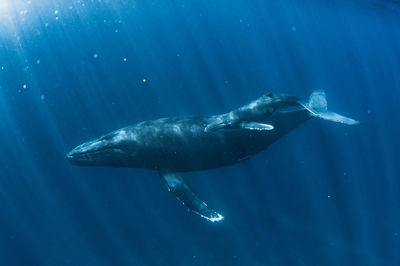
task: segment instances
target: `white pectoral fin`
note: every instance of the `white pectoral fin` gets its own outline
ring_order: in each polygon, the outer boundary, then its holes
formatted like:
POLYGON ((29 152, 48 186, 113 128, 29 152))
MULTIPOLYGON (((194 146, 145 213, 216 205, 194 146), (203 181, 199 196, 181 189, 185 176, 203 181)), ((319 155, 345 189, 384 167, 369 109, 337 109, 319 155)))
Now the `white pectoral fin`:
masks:
POLYGON ((314 116, 326 120, 340 123, 348 125, 359 125, 360 123, 359 121, 349 118, 333 112, 327 111, 327 104, 326 95, 324 91, 316 91, 311 94, 309 101, 307 102, 309 103, 299 103, 302 105, 314 116))
POLYGON ((239 122, 241 123, 234 124, 230 124, 222 123, 210 126, 208 126, 205 130, 209 132, 214 131, 220 131, 225 130, 223 131, 235 130, 239 130, 243 129, 254 130, 262 131, 267 130, 272 130, 275 128, 270 124, 255 122, 239 122))
POLYGON ((169 191, 173 194, 185 205, 192 211, 211 222, 218 222, 222 221, 224 217, 220 214, 209 208, 206 203, 199 199, 185 179, 179 175, 174 173, 160 173, 160 175, 165 182, 167 186, 169 191))
POLYGON ((253 130, 257 130, 262 131, 267 130, 267 131, 275 129, 274 128, 274 126, 270 124, 254 122, 242 122, 241 124, 240 122, 240 127, 246 129, 253 130))

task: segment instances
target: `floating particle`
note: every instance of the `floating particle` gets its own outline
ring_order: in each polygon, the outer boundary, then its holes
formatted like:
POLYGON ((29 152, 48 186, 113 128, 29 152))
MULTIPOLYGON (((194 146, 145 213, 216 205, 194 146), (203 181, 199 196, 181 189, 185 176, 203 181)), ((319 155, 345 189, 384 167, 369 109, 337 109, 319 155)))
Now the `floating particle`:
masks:
POLYGON ((54 12, 55 15, 59 14, 59 12, 60 11, 56 10, 54 12))
POLYGON ((39 65, 41 61, 38 59, 36 61, 37 66, 38 65, 39 65))
POLYGON ((2 65, 1 70, 4 70, 6 68, 3 66, 2 65))
POLYGON ((55 19, 58 20, 59 19, 58 15, 55 19))
POLYGON ((331 195, 326 196, 329 198, 331 198, 331 195))
POLYGON ((143 83, 147 83, 145 82, 148 80, 144 79, 142 81, 143 83))
POLYGON ((297 31, 297 28, 294 26, 292 26, 291 29, 294 33, 295 32, 297 31))
POLYGON ((123 58, 123 61, 126 62, 127 60, 127 58, 123 58))
POLYGON ((370 110, 369 108, 367 111, 367 114, 371 114, 372 112, 371 108, 370 110))
POLYGON ((98 54, 96 52, 94 55, 93 53, 93 58, 96 59, 98 58, 98 54))
POLYGON ((23 84, 23 89, 26 89, 27 87, 27 85, 25 84, 23 84))
POLYGON ((45 95, 41 95, 40 98, 43 103, 45 100, 45 95))
POLYGON ((120 31, 117 29, 115 29, 114 32, 117 33, 120 31))

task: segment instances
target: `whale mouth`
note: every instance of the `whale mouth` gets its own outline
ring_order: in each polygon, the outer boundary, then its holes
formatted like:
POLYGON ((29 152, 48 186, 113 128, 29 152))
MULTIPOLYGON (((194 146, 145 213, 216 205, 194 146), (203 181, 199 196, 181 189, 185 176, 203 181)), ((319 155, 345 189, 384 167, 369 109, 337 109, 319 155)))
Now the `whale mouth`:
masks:
POLYGON ((74 149, 67 154, 66 157, 69 162, 73 164, 81 164, 85 162, 89 162, 93 160, 93 157, 95 157, 101 153, 103 152, 98 150, 88 151, 84 151, 77 149, 78 147, 74 149))
POLYGON ((125 152, 121 149, 115 148, 105 148, 105 149, 90 151, 81 152, 72 150, 71 152, 66 155, 67 160, 72 164, 77 165, 94 165, 101 164, 104 159, 110 158, 117 155, 118 154, 123 155, 124 153, 125 152))
POLYGON ((88 157, 92 157, 92 155, 95 155, 100 153, 103 152, 98 150, 96 151, 75 151, 75 149, 71 150, 66 156, 67 159, 71 162, 77 159, 88 157))
POLYGON ((96 164, 97 162, 110 156, 113 154, 122 154, 124 151, 121 149, 115 147, 115 145, 110 145, 110 143, 104 140, 96 140, 82 144, 78 146, 69 152, 66 156, 67 159, 70 163, 79 165, 86 164, 96 164))
POLYGON ((91 141, 82 144, 76 147, 67 154, 67 159, 70 160, 77 158, 95 153, 100 151, 106 148, 103 142, 101 141, 91 141))

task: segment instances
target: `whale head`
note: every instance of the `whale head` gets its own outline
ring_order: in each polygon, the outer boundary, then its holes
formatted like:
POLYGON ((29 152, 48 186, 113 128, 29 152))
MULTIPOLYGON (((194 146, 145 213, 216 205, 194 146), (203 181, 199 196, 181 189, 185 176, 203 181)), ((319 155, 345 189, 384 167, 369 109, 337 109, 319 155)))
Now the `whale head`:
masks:
POLYGON ((121 129, 108 134, 92 141, 86 142, 78 146, 68 153, 66 157, 70 163, 77 165, 98 166, 102 166, 123 167, 132 162, 136 158, 134 148, 135 148, 135 144, 131 137, 132 134, 125 129, 121 129))

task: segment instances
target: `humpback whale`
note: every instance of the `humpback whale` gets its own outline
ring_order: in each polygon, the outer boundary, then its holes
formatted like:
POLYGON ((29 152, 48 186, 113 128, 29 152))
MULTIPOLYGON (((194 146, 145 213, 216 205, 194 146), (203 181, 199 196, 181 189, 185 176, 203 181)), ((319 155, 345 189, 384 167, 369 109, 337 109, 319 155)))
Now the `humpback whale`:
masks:
POLYGON ((219 222, 224 218, 221 214, 208 207, 206 203, 199 198, 183 176, 183 172, 205 170, 233 165, 247 160, 256 154, 266 149, 279 138, 310 119, 317 118, 350 125, 358 125, 358 121, 352 119, 327 110, 327 103, 324 91, 314 91, 307 102, 290 95, 269 93, 250 103, 230 112, 218 115, 163 118, 139 123, 119 129, 92 141, 81 144, 67 154, 67 158, 73 165, 143 168, 156 171, 164 181, 169 191, 187 206, 190 210, 211 222, 219 222))

